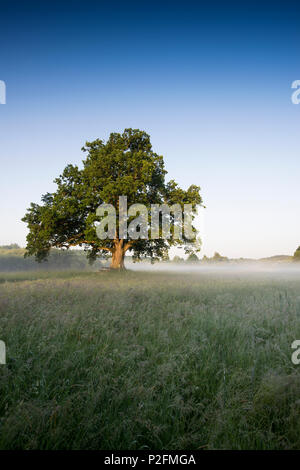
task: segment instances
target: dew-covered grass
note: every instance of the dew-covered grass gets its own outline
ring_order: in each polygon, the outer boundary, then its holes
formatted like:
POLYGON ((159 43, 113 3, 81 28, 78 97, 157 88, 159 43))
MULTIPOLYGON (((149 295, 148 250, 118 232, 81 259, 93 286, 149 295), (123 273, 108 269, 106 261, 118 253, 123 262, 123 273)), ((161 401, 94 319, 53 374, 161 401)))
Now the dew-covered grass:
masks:
POLYGON ((300 449, 300 367, 291 362, 291 343, 300 337, 300 275, 242 274, 137 272, 61 273, 0 273, 0 339, 5 341, 7 349, 7 365, 0 365, 0 449, 192 449, 300 449))

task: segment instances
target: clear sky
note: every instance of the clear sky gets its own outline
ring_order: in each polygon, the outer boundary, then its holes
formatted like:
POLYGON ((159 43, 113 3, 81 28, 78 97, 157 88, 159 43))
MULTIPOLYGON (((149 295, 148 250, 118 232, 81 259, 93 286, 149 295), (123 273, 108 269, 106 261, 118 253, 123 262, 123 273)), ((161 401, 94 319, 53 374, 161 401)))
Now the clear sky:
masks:
POLYGON ((68 163, 79 164, 84 157, 80 149, 86 140, 108 137, 109 133, 130 127, 143 129, 151 135, 154 150, 164 156, 169 178, 175 179, 184 187, 194 184, 200 185, 206 208, 202 222, 203 254, 211 255, 215 250, 229 257, 258 257, 292 253, 300 243, 300 106, 291 103, 292 82, 300 78, 300 2, 230 2, 153 1, 149 2, 55 1, 0 1, 0 79, 7 83, 7 104, 0 105, 1 215, 0 244, 17 243, 25 246, 26 226, 20 220, 31 202, 39 202, 41 195, 54 189, 53 180, 68 163))

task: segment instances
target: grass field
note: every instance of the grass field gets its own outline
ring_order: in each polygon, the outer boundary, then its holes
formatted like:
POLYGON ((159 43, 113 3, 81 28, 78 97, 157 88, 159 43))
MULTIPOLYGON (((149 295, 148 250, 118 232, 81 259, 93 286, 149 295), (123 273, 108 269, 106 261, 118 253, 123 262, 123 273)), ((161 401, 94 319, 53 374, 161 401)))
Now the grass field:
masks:
POLYGON ((300 337, 300 275, 245 274, 196 273, 192 274, 128 272, 124 274, 107 272, 93 273, 33 273, 0 274, 0 337, 7 345, 7 365, 0 365, 0 449, 7 449, 217 449, 300 449, 300 367, 291 363, 291 343, 300 337))

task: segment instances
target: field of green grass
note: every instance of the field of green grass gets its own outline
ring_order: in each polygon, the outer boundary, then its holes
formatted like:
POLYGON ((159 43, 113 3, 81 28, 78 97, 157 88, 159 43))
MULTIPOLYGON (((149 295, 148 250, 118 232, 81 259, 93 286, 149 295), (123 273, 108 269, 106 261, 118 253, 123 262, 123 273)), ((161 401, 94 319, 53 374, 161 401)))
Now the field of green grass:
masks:
POLYGON ((7 349, 7 365, 0 365, 0 449, 165 449, 300 449, 300 367, 291 362, 291 343, 300 337, 300 274, 277 274, 157 273, 128 271, 124 274, 111 272, 57 273, 36 272, 28 273, 0 273, 0 339, 5 341, 7 349))

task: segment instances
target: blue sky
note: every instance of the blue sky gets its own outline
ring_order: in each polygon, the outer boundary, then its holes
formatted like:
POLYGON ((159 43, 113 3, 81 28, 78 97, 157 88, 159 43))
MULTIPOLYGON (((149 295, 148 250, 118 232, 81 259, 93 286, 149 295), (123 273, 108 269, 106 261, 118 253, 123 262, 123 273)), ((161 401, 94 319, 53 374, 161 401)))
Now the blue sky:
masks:
POLYGON ((84 157, 80 149, 86 140, 108 137, 109 133, 130 127, 143 129, 150 134, 155 151, 164 155, 169 178, 175 179, 184 187, 194 184, 200 185, 206 209, 201 217, 201 231, 204 244, 202 254, 212 255, 215 250, 229 257, 258 257, 292 253, 300 243, 300 192, 299 185, 300 163, 300 106, 291 103, 291 83, 300 78, 299 44, 300 40, 300 8, 296 2, 167 2, 106 2, 96 1, 34 2, 0 1, 0 79, 7 83, 7 104, 0 105, 1 219, 0 245, 15 242, 25 246, 26 226, 20 221, 31 201, 39 202, 41 195, 56 188, 52 182, 68 163, 79 164, 84 157))

